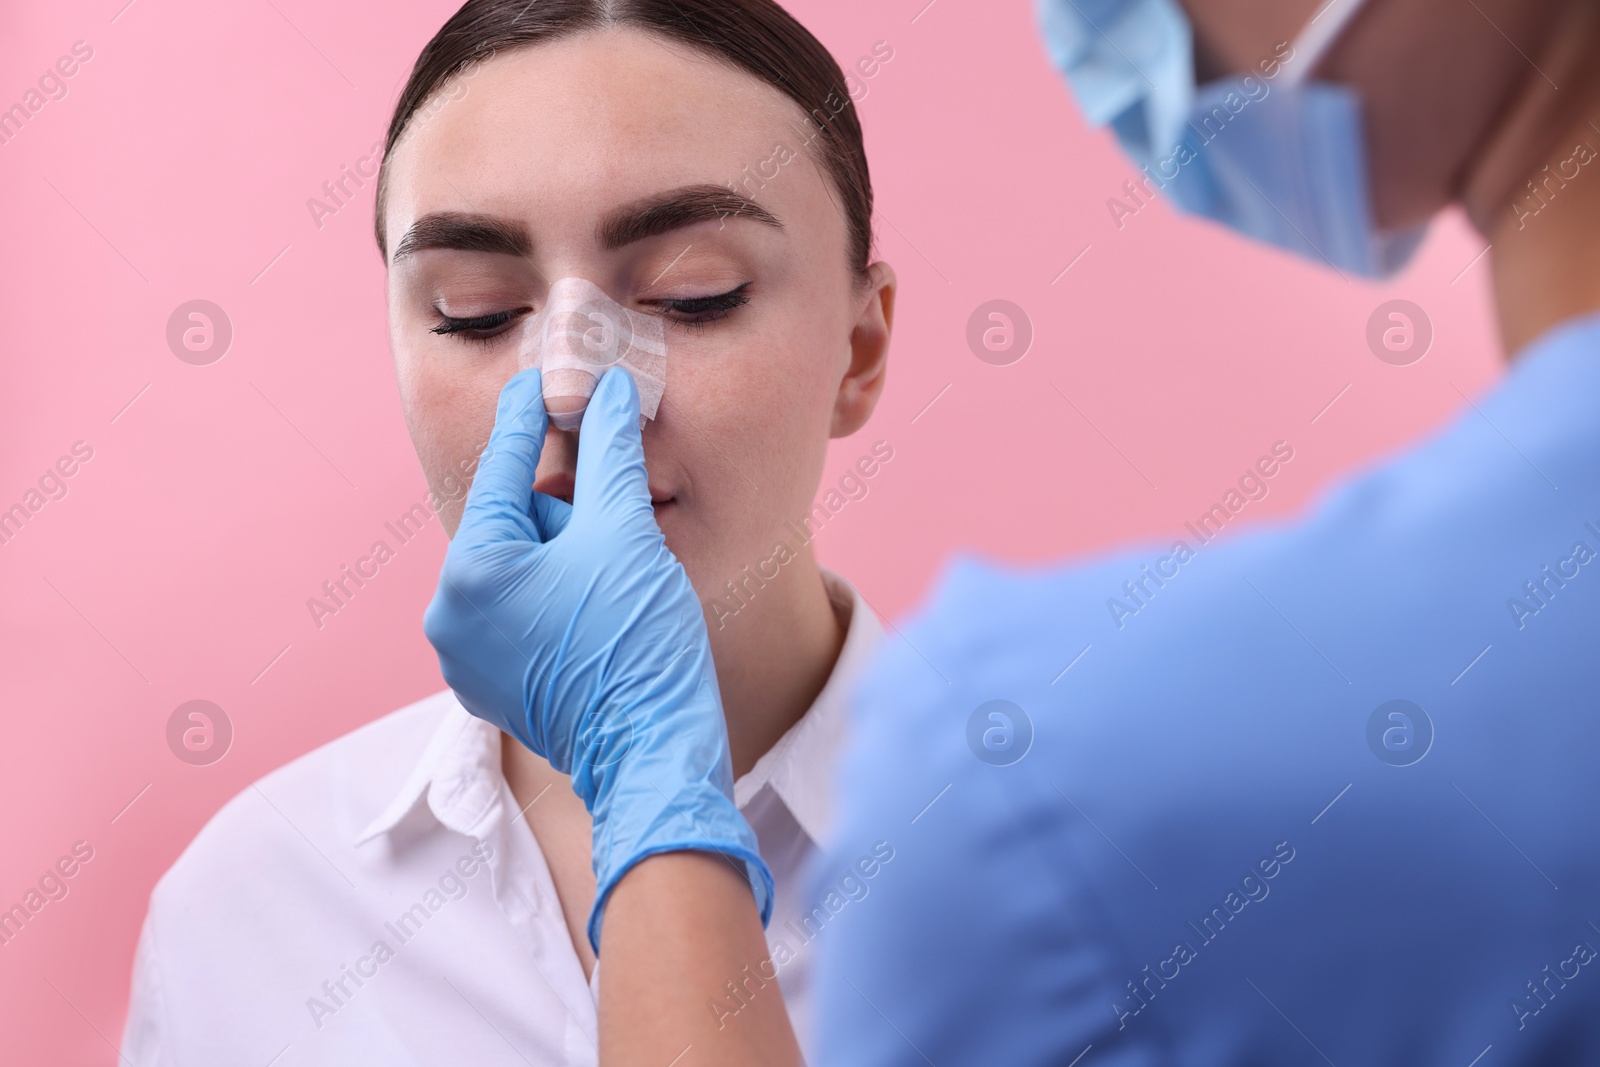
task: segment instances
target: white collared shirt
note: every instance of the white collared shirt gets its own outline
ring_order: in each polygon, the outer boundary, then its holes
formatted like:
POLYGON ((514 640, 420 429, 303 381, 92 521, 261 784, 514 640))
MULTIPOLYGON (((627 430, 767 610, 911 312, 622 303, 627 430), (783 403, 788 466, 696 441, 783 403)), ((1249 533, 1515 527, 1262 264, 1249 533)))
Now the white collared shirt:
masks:
MULTIPOLYGON (((138 1067, 213 1067, 217 1065, 596 1065, 598 983, 586 980, 542 853, 502 774, 499 730, 467 714, 448 689, 339 738, 268 775, 233 799, 210 821, 154 889, 135 959, 131 1002, 121 1052, 138 1067)), ((825 587, 848 634, 833 673, 807 713, 735 785, 735 799, 755 831, 777 887, 768 945, 787 942, 777 977, 798 1033, 806 1033, 810 953, 797 933, 814 903, 800 900, 802 869, 832 820, 832 772, 843 738, 847 692, 883 636, 880 623, 848 582, 824 570, 825 587)))

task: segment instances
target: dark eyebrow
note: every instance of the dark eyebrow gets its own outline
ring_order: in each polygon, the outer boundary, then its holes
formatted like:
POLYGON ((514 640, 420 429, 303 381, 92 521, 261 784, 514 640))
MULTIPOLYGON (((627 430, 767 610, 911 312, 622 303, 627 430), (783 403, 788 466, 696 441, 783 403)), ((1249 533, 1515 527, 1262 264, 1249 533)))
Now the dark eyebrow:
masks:
POLYGON ((532 242, 525 227, 521 224, 504 218, 482 214, 457 212, 438 212, 423 216, 408 230, 391 257, 390 265, 416 252, 429 249, 448 249, 501 254, 525 257, 532 251, 532 242))
POLYGON ((744 217, 781 230, 784 224, 775 216, 749 198, 728 187, 711 184, 686 186, 648 197, 611 213, 597 228, 597 240, 603 249, 612 250, 692 224, 731 217, 744 217))
MULTIPOLYGON (((597 241, 609 251, 695 223, 741 216, 782 230, 783 224, 776 216, 749 198, 727 187, 709 184, 682 187, 635 202, 611 213, 597 228, 597 241)), ((446 211, 424 215, 407 231, 391 257, 391 265, 416 252, 432 249, 445 249, 526 257, 532 252, 532 241, 525 226, 516 221, 488 214, 446 211)))

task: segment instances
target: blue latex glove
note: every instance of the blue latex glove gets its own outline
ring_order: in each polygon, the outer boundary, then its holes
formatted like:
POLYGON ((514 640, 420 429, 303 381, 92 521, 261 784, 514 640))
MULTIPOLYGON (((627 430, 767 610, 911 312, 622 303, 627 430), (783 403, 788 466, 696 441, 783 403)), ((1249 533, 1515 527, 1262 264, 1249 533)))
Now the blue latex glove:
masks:
POLYGON ((754 833, 732 800, 732 777, 723 710, 701 606, 682 566, 666 545, 651 507, 644 464, 637 389, 627 371, 614 367, 603 375, 583 416, 572 506, 531 489, 548 422, 537 368, 511 377, 500 395, 496 421, 424 620, 424 631, 439 655, 443 675, 466 709, 511 734, 570 778, 593 818, 593 860, 598 889, 587 927, 591 944, 598 953, 601 918, 610 892, 631 866, 655 853, 688 849, 722 853, 750 880, 764 926, 771 919, 772 876, 759 854, 754 833))

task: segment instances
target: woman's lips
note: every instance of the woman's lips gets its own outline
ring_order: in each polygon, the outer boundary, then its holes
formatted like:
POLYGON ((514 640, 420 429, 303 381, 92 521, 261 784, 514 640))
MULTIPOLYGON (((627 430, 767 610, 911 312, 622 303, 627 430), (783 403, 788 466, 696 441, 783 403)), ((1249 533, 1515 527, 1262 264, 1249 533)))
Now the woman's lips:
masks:
MULTIPOLYGON (((570 504, 573 499, 575 480, 571 473, 563 471, 554 471, 537 478, 532 487, 533 491, 555 497, 570 504)), ((672 493, 650 486, 649 490, 652 506, 657 510, 676 501, 672 493)))
POLYGON ((572 474, 564 471, 554 471, 536 479, 532 487, 533 491, 555 497, 571 504, 573 497, 573 492, 575 483, 572 474))

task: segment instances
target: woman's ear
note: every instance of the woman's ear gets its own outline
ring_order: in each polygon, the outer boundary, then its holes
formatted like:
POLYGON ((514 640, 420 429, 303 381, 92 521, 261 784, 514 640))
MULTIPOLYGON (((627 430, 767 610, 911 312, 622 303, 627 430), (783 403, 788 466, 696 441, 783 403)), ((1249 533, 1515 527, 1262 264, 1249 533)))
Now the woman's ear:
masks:
POLYGON ((850 334, 848 365, 838 387, 834 405, 830 436, 838 438, 852 435, 866 423, 876 406, 884 386, 897 283, 894 271, 886 262, 878 261, 869 265, 864 304, 850 334))

